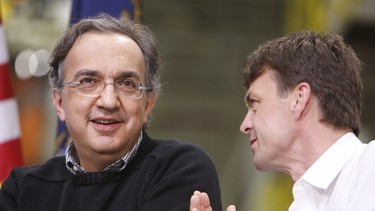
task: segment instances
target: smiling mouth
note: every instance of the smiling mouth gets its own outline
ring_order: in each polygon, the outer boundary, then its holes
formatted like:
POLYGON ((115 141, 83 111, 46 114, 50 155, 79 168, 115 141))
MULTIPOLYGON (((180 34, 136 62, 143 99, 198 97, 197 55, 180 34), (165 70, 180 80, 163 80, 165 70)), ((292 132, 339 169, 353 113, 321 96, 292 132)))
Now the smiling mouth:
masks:
POLYGON ((115 124, 119 123, 119 121, 109 120, 92 120, 91 122, 98 124, 106 125, 115 124))

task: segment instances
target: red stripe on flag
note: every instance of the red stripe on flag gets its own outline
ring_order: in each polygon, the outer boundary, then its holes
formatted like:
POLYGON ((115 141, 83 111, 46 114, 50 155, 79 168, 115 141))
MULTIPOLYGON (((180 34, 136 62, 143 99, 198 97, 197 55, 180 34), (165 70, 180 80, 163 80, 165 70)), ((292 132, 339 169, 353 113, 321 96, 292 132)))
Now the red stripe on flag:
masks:
POLYGON ((20 140, 19 139, 15 139, 6 142, 2 144, 0 144, 0 181, 2 181, 6 179, 11 171, 15 166, 19 166, 22 165, 22 155, 21 151, 20 140))
POLYGON ((8 69, 8 64, 0 64, 0 100, 6 99, 14 96, 13 93, 12 89, 11 80, 8 69))

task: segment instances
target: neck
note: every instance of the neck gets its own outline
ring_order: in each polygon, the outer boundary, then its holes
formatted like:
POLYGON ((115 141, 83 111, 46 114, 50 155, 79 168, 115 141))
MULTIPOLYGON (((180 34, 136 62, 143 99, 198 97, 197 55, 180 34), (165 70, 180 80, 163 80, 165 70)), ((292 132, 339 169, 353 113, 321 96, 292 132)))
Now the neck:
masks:
POLYGON ((301 136, 297 138, 296 143, 298 143, 293 150, 295 152, 293 157, 291 157, 291 161, 289 167, 284 171, 291 176, 294 181, 296 181, 301 178, 306 171, 329 149, 332 145, 338 141, 342 136, 351 131, 350 129, 335 129, 330 126, 325 125, 320 123, 315 129, 305 129, 301 136))
POLYGON ((132 149, 126 149, 128 150, 116 153, 109 153, 105 154, 99 153, 94 153, 90 152, 88 157, 83 152, 81 153, 78 152, 79 156, 79 162, 81 167, 87 172, 96 172, 103 171, 110 165, 114 163, 120 159, 128 153, 132 149))

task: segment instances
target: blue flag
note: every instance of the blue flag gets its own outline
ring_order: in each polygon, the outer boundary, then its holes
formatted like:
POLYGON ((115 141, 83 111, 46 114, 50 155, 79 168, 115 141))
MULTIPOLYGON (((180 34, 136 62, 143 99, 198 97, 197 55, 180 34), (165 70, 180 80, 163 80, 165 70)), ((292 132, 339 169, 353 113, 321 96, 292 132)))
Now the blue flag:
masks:
POLYGON ((102 12, 109 14, 115 17, 127 17, 131 18, 137 22, 141 22, 141 0, 73 0, 72 4, 71 21, 71 25, 83 18, 94 16, 102 12))
MULTIPOLYGON (((73 24, 84 18, 95 16, 101 13, 106 13, 114 17, 128 17, 134 20, 135 22, 140 23, 142 15, 142 0, 73 0, 71 13, 70 24, 73 24)), ((56 138, 56 145, 55 156, 64 155, 69 142, 69 136, 64 122, 58 121, 57 131, 56 138)))

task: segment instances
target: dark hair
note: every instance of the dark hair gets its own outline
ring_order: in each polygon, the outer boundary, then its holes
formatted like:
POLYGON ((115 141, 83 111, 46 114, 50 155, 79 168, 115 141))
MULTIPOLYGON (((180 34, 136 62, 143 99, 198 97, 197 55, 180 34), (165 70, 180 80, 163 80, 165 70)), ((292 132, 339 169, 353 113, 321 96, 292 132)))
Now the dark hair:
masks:
POLYGON ((360 73, 362 68, 362 64, 351 47, 344 43, 343 38, 337 34, 331 33, 326 34, 310 31, 302 31, 283 37, 266 42, 260 46, 247 57, 247 63, 243 73, 243 84, 244 88, 248 89, 251 83, 262 74, 265 68, 270 68, 274 74, 278 84, 279 91, 279 95, 283 96, 301 82, 307 82, 311 87, 313 93, 319 100, 319 104, 322 115, 322 120, 320 121, 341 129, 350 127, 357 136, 359 134, 361 110, 362 104, 362 85, 360 73))
POLYGON ((57 88, 61 86, 63 74, 63 63, 68 53, 77 40, 79 38, 84 34, 90 32, 109 33, 107 32, 122 34, 128 36, 136 42, 142 51, 145 60, 146 68, 146 83, 149 88, 157 94, 161 86, 159 80, 160 58, 157 48, 157 42, 151 30, 147 26, 135 23, 129 19, 124 18, 118 19, 103 13, 97 16, 85 19, 83 19, 69 28, 58 41, 53 50, 51 55, 50 62, 49 80, 52 88, 57 88))

